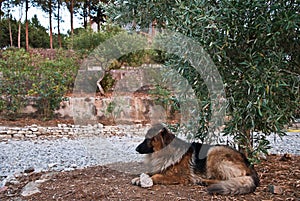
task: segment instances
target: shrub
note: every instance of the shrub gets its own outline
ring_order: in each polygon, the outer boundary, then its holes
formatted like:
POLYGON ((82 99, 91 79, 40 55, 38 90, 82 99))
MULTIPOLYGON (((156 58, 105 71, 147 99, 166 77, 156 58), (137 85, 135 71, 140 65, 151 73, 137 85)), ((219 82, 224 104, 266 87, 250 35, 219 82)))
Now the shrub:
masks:
POLYGON ((67 57, 65 52, 59 51, 54 60, 50 60, 47 58, 43 58, 38 54, 34 54, 30 55, 22 49, 9 49, 11 50, 4 51, 2 55, 3 58, 0 63, 0 71, 2 72, 1 85, 0 91, 2 95, 0 99, 0 112, 5 116, 9 118, 15 118, 19 116, 21 108, 25 105, 29 97, 35 97, 37 110, 38 115, 39 113, 44 118, 51 118, 55 109, 59 107, 59 103, 63 100, 65 94, 72 89, 74 80, 79 66, 76 56, 71 57, 67 57))

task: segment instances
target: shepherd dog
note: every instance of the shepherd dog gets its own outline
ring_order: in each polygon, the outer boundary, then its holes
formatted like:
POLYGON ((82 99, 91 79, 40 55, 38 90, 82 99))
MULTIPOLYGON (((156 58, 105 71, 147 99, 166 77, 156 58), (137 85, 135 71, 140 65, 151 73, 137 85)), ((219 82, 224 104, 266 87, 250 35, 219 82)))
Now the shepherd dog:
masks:
MULTIPOLYGON (((161 124, 158 124, 153 126, 148 130, 144 141, 136 147, 138 153, 146 155, 145 161, 146 173, 151 176, 153 184, 171 185, 176 184, 195 184, 207 186, 207 192, 210 194, 233 195, 244 194, 254 192, 259 183, 259 178, 257 173, 254 168, 243 154, 236 150, 226 145, 213 145, 197 143, 198 142, 189 143, 177 137, 161 124)), ((132 185, 141 185, 140 177, 132 179, 132 185)))

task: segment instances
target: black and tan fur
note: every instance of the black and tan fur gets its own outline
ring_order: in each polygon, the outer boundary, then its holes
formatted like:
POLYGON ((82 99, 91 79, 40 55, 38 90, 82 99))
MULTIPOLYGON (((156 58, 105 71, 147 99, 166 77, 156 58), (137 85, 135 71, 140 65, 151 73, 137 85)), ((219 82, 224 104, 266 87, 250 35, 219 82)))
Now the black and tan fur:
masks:
MULTIPOLYGON (((234 149, 227 146, 219 145, 214 146, 197 143, 188 143, 178 138, 164 127, 160 124, 150 128, 146 135, 146 139, 136 148, 136 151, 142 154, 147 154, 145 162, 154 184, 162 184, 166 185, 175 184, 196 184, 207 185, 207 191, 212 194, 222 194, 227 195, 244 194, 254 192, 259 183, 259 179, 257 174, 244 155, 234 149)), ((136 185, 140 184, 139 178, 135 178, 132 182, 136 185)))

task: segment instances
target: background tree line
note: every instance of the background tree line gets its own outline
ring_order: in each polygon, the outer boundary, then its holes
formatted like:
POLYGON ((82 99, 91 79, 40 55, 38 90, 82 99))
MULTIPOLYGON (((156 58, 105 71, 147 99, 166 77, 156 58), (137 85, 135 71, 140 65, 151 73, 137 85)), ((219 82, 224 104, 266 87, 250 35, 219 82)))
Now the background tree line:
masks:
MULTIPOLYGON (((47 47, 45 43, 41 46, 38 41, 36 45, 34 40, 29 39, 35 39, 37 35, 33 27, 37 25, 36 29, 40 32, 47 32, 49 36, 48 41, 48 48, 52 49, 57 46, 59 47, 63 47, 63 40, 65 35, 61 34, 60 27, 63 20, 61 10, 66 7, 70 15, 70 30, 68 35, 72 37, 74 33, 74 15, 79 15, 83 20, 83 26, 86 30, 93 22, 98 24, 98 30, 100 30, 100 24, 105 22, 105 16, 99 2, 105 2, 107 1, 91 0, 83 0, 79 1, 69 0, 19 0, 15 1, 9 0, 0 0, 0 24, 1 22, 0 39, 1 47, 14 45, 20 47, 24 47, 27 51, 29 47, 47 47), (33 19, 28 19, 28 11, 30 7, 35 7, 43 10, 48 15, 49 23, 49 29, 47 30, 38 23, 37 18, 33 19), (13 19, 11 14, 13 9, 17 9, 18 7, 20 10, 19 15, 19 19, 13 19), (58 31, 56 35, 53 34, 53 20, 57 20, 57 29, 58 31), (21 22, 22 16, 26 16, 24 22, 21 22)), ((45 40, 44 33, 42 34, 42 38, 37 40, 45 40)))

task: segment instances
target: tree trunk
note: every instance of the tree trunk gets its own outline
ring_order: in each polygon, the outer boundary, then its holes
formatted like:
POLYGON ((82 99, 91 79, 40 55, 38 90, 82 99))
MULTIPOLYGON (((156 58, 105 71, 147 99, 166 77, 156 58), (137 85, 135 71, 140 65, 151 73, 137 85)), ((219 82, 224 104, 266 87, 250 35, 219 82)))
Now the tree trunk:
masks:
POLYGON ((53 40, 52 25, 52 1, 50 0, 49 3, 49 24, 50 28, 49 26, 50 40, 50 49, 53 49, 53 40))
POLYGON ((58 38, 59 48, 62 48, 62 44, 60 30, 60 8, 61 0, 58 0, 58 12, 57 16, 58 22, 57 20, 58 28, 58 38))
POLYGON ((83 22, 85 30, 86 28, 87 30, 87 4, 88 4, 87 0, 85 2, 84 0, 83 11, 83 18, 84 22, 83 22))
POLYGON ((74 8, 74 0, 71 0, 70 13, 71 17, 70 15, 71 20, 70 24, 71 22, 71 35, 73 38, 74 30, 73 20, 74 8))
POLYGON ((28 13, 29 7, 29 3, 28 1, 30 0, 26 0, 25 7, 25 35, 26 51, 30 50, 29 49, 29 40, 28 25, 28 13))
MULTIPOLYGON (((2 2, 4 2, 0 0, 0 12, 2 12, 2 2)), ((2 15, 0 13, 0 22, 2 19, 2 15)), ((0 29, 0 34, 1 36, 2 29, 0 29)))
POLYGON ((20 50, 21 46, 21 29, 22 23, 21 25, 22 13, 23 2, 20 6, 19 10, 19 14, 18 27, 18 47, 20 50))
POLYGON ((249 151, 251 152, 252 150, 251 149, 253 146, 253 140, 251 134, 251 130, 247 129, 243 129, 244 131, 239 135, 243 135, 244 138, 238 143, 240 143, 239 146, 239 151, 245 155, 247 158, 249 155, 249 151))
POLYGON ((92 28, 92 24, 91 11, 90 13, 91 10, 90 5, 91 7, 90 3, 91 5, 90 0, 87 0, 88 5, 87 6, 88 11, 89 25, 90 30, 92 28))
POLYGON ((12 48, 13 44, 13 40, 11 27, 11 23, 10 16, 8 18, 9 31, 10 41, 10 45, 12 48))
POLYGON ((18 23, 18 47, 20 50, 21 46, 21 18, 18 23))

